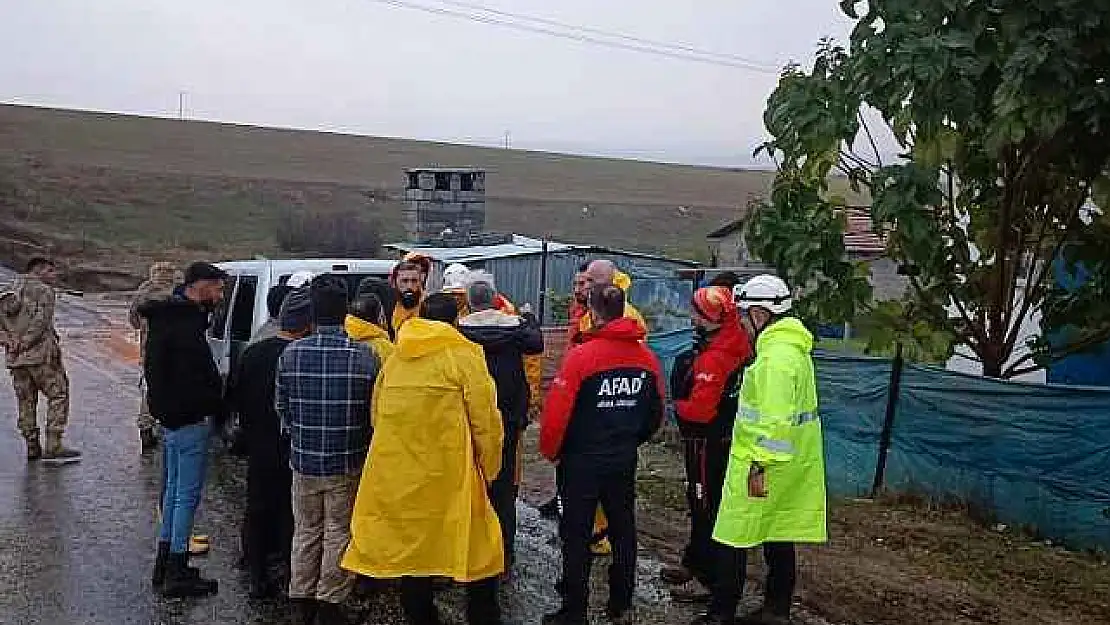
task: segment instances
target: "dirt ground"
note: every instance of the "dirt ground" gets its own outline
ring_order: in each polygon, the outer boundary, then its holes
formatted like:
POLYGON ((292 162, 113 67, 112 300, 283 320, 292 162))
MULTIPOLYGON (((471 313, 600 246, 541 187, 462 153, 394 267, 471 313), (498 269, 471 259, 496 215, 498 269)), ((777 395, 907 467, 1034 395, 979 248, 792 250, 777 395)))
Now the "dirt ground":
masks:
MULTIPOLYGON (((839 500, 830 502, 829 524, 830 544, 801 548, 798 599, 804 612, 815 614, 832 623, 925 625, 972 624, 1025 625, 1110 623, 1110 565, 1105 554, 1077 553, 996 528, 982 527, 961 510, 932 507, 922 502, 887 500, 839 500)), ((650 444, 643 449, 639 478, 639 526, 641 547, 671 562, 678 561, 687 531, 681 452, 673 441, 650 444)), ((536 453, 534 427, 527 443, 524 496, 531 504, 546 501, 553 491, 552 470, 536 453)), ((757 558, 748 576, 757 585, 761 575, 757 558)))

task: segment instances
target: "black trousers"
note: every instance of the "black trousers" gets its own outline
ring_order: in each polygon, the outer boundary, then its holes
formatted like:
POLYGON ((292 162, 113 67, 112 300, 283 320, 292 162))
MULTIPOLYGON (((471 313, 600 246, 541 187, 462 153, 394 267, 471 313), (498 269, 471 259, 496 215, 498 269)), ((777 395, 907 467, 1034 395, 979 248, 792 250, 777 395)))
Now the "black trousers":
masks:
POLYGON ((510 570, 515 556, 515 539, 517 520, 516 504, 517 494, 517 487, 514 482, 520 430, 515 426, 510 426, 505 429, 501 470, 490 487, 489 497, 500 522, 504 548, 506 573, 510 570))
POLYGON ((613 560, 609 570, 609 611, 622 612, 631 607, 634 587, 637 555, 637 540, 635 522, 635 468, 614 472, 600 473, 587 467, 577 467, 564 461, 562 492, 564 510, 561 523, 564 594, 564 608, 575 616, 585 616, 588 604, 588 588, 591 560, 590 545, 593 538, 593 529, 596 510, 600 502, 608 517, 608 534, 613 550, 613 560))
POLYGON ((256 451, 256 455, 249 458, 246 515, 243 531, 243 550, 249 574, 256 580, 265 580, 268 576, 269 563, 274 559, 281 559, 283 569, 288 570, 293 534, 293 520, 291 496, 292 473, 287 458, 280 454, 264 457, 256 451))
MULTIPOLYGON (((794 543, 765 543, 763 547, 764 557, 768 570, 764 594, 764 608, 777 616, 789 617, 796 578, 796 556, 794 543)), ((715 543, 718 566, 710 609, 710 614, 728 619, 734 618, 744 587, 747 562, 747 550, 734 548, 715 543)))
MULTIPOLYGON (((410 625, 437 625, 441 623, 433 602, 433 578, 406 577, 401 579, 401 603, 406 619, 410 625)), ((500 625, 500 613, 497 594, 498 582, 497 577, 473 582, 466 585, 466 612, 468 625, 500 625)))
POLYGON ((681 562, 704 586, 713 588, 716 568, 715 556, 716 548, 712 536, 714 526, 721 501, 731 441, 720 437, 689 437, 684 440, 684 451, 687 486, 686 495, 691 517, 690 536, 681 562))

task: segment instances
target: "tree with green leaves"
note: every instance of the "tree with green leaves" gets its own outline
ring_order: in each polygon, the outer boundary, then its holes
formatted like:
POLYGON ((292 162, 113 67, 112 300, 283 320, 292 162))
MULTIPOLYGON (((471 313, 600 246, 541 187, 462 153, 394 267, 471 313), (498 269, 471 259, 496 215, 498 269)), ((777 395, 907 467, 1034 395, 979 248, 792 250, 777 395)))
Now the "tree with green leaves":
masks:
POLYGON ((807 319, 834 323, 864 318, 881 329, 882 340, 934 345, 946 336, 969 347, 987 376, 1007 378, 1044 367, 1052 361, 1110 340, 1110 3, 1069 0, 843 0, 841 9, 856 22, 847 48, 823 40, 811 70, 787 66, 763 116, 772 139, 759 149, 774 157, 778 170, 770 196, 753 214, 747 236, 753 252, 803 289, 799 309, 807 319), (830 193, 829 180, 844 176, 855 191, 871 197, 871 223, 909 283, 906 300, 877 309, 872 300, 867 269, 844 258, 844 199, 830 193), (1031 353, 1014 358, 1023 322, 1039 312, 1044 330, 1030 342, 1031 353), (1083 282, 1062 286, 1058 276, 1085 275, 1083 282))

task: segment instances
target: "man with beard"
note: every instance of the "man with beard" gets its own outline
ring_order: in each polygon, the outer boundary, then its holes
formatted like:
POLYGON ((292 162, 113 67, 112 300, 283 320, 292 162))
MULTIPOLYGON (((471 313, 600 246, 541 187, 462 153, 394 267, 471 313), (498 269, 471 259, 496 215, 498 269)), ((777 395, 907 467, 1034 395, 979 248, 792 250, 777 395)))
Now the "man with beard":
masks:
POLYGON ((715 570, 712 533, 721 497, 737 407, 737 386, 742 367, 752 356, 748 335, 741 326, 731 288, 713 286, 698 289, 691 300, 691 310, 696 339, 692 349, 676 358, 672 374, 671 383, 679 429, 683 440, 686 471, 687 499, 691 521, 689 540, 683 554, 681 566, 664 568, 660 576, 671 586, 672 597, 677 601, 695 601, 708 599, 715 570))
POLYGON ((505 550, 506 572, 510 571, 514 556, 513 550, 516 526, 516 499, 515 476, 520 438, 527 423, 530 400, 530 390, 526 377, 524 359, 526 355, 542 354, 544 347, 543 337, 536 317, 529 312, 520 317, 496 309, 496 292, 489 277, 478 276, 466 289, 469 310, 474 311, 458 320, 458 327, 463 336, 482 347, 490 374, 495 382, 498 407, 501 413, 504 435, 501 469, 491 485, 491 498, 500 522, 505 550))
POLYGON ((163 462, 165 476, 157 558, 152 581, 168 597, 193 597, 216 593, 217 581, 202 578, 197 570, 188 566, 188 544, 196 511, 203 491, 211 426, 209 421, 223 412, 223 381, 209 350, 206 335, 210 313, 222 299, 227 273, 213 265, 199 262, 188 266, 183 282, 170 299, 148 302, 138 309, 149 330, 144 370, 151 413, 161 425, 164 433, 163 462))
POLYGON ((408 253, 401 262, 396 265, 390 277, 391 282, 396 294, 395 306, 391 317, 390 332, 393 340, 404 323, 408 320, 419 316, 420 308, 425 296, 426 281, 431 268, 431 260, 426 256, 415 253, 408 253))
POLYGON ((586 275, 589 263, 583 263, 578 268, 573 280, 572 291, 572 299, 570 303, 568 314, 569 319, 568 330, 569 346, 580 345, 585 339, 581 329, 582 318, 587 315, 587 295, 588 287, 586 275))
POLYGON ((311 303, 306 289, 295 289, 288 294, 275 317, 280 321, 276 335, 251 344, 243 353, 236 372, 228 382, 227 403, 240 414, 248 451, 247 490, 247 514, 244 522, 243 547, 250 580, 250 596, 255 599, 274 595, 280 584, 269 575, 270 559, 281 559, 284 569, 288 569, 293 527, 291 496, 292 475, 289 457, 289 440, 281 431, 280 419, 275 409, 275 382, 279 357, 290 343, 307 335, 311 325, 311 303))

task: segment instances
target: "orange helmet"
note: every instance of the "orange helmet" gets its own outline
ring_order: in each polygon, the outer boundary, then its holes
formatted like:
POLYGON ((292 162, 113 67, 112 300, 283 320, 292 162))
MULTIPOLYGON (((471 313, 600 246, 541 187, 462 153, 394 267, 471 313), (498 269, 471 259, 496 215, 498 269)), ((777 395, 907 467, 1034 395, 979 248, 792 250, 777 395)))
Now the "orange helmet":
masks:
POLYGON ((704 318, 714 323, 722 323, 730 318, 734 318, 738 314, 736 305, 732 295, 732 291, 725 287, 711 286, 698 289, 694 294, 691 304, 694 310, 704 318))

